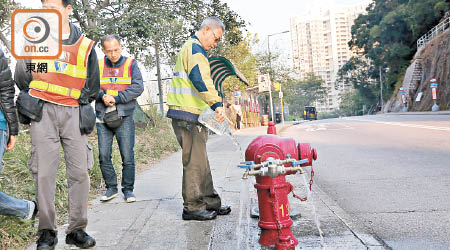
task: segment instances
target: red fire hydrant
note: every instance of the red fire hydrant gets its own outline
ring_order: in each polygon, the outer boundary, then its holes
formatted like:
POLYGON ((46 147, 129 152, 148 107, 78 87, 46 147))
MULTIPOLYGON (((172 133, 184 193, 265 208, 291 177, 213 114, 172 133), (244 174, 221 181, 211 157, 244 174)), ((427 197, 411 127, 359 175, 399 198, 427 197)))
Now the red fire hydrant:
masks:
MULTIPOLYGON (((293 235, 290 227, 293 223, 289 215, 290 209, 290 205, 288 199, 288 195, 293 189, 292 185, 286 181, 285 176, 289 174, 294 174, 299 171, 303 173, 302 167, 308 166, 312 166, 312 160, 317 158, 316 150, 311 148, 309 143, 297 143, 291 138, 283 138, 273 134, 269 134, 258 137, 249 144, 245 154, 246 162, 238 166, 247 169, 246 175, 252 175, 256 176, 256 181, 255 188, 257 189, 260 219, 258 224, 261 229, 261 233, 259 243, 263 246, 274 247, 278 250, 294 249, 298 242, 293 235)), ((268 132, 274 132, 274 129, 269 128, 275 124, 269 124, 268 132)))

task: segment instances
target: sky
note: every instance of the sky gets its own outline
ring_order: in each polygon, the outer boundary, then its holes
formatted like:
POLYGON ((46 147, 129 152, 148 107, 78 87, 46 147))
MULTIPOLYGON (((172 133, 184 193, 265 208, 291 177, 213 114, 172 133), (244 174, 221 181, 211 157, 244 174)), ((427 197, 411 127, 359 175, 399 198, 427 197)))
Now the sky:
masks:
MULTIPOLYGON (((289 29, 289 20, 290 18, 300 14, 308 8, 319 6, 330 6, 333 4, 352 4, 364 2, 368 0, 275 0, 221 0, 228 4, 230 8, 241 16, 245 21, 249 22, 248 29, 251 33, 258 33, 261 40, 266 39, 267 35, 284 31, 289 29)), ((16 0, 21 4, 28 7, 32 7, 36 8, 41 6, 41 0, 16 0)), ((289 34, 282 34, 285 36, 289 36, 289 34)))
POLYGON ((289 30, 289 19, 300 14, 307 9, 322 6, 332 6, 333 4, 342 5, 353 4, 367 2, 367 0, 317 0, 313 1, 309 0, 244 0, 246 1, 238 0, 221 0, 228 4, 230 8, 238 14, 245 20, 249 22, 248 30, 252 33, 257 33, 262 41, 262 38, 266 39, 267 35, 284 31, 289 30))
POLYGON ((229 7, 249 23, 246 29, 251 33, 256 33, 260 41, 254 48, 255 51, 267 51, 267 45, 268 35, 270 35, 270 49, 272 54, 275 51, 281 54, 280 59, 288 66, 292 65, 291 46, 291 40, 290 33, 277 34, 272 36, 274 34, 290 30, 290 18, 300 15, 305 11, 311 8, 327 7, 337 5, 349 5, 367 2, 369 0, 274 0, 222 0, 223 2, 227 3, 229 7))
MULTIPOLYGON (((256 33, 260 40, 259 44, 254 47, 254 52, 267 51, 267 35, 273 34, 289 30, 289 26, 290 18, 298 15, 310 8, 318 8, 322 6, 344 5, 348 5, 366 2, 369 0, 275 0, 221 0, 228 4, 230 8, 248 22, 247 29, 250 33, 256 33)), ((291 50, 291 41, 289 33, 275 35, 270 37, 270 47, 271 53, 280 53, 282 58, 288 65, 292 63, 291 50)), ((26 6, 32 8, 36 8, 41 6, 41 0, 16 0, 26 6)))
MULTIPOLYGON (((262 42, 267 40, 267 35, 289 30, 289 20, 290 18, 300 14, 308 8, 322 6, 331 6, 334 4, 354 4, 363 2, 367 2, 367 0, 275 0, 221 0, 228 4, 230 8, 242 17, 246 21, 249 23, 248 28, 249 32, 258 34, 258 36, 262 42)), ((41 6, 41 0, 16 0, 25 6, 37 8, 41 6)), ((280 35, 281 37, 289 37, 289 33, 280 35)), ((275 36, 271 37, 271 41, 279 39, 275 36)))

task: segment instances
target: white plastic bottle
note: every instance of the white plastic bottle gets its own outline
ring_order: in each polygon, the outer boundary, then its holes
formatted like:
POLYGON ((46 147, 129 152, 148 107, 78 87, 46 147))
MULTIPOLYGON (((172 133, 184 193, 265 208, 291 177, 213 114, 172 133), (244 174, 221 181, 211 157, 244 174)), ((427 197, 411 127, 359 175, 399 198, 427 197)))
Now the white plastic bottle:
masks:
POLYGON ((215 133, 219 135, 232 135, 232 132, 228 125, 227 119, 222 122, 218 122, 215 118, 217 114, 212 109, 208 108, 205 108, 199 116, 198 121, 203 125, 215 133))

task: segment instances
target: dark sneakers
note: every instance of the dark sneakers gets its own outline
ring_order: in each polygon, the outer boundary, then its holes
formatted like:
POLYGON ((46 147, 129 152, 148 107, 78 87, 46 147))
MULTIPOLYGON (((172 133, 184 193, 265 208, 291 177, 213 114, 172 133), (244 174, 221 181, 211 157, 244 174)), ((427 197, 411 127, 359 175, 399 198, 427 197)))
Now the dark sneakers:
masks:
POLYGON ((75 245, 80 248, 82 249, 86 249, 95 246, 96 242, 95 240, 84 231, 81 229, 77 229, 66 235, 66 244, 75 245))
POLYGON ((118 191, 111 188, 108 188, 105 193, 100 199, 101 201, 105 202, 110 200, 116 197, 118 193, 118 191))
POLYGON ((58 241, 57 236, 57 232, 52 230, 43 229, 40 233, 40 236, 37 242, 37 250, 53 250, 55 247, 58 241))
POLYGON ((226 205, 222 205, 222 206, 216 209, 211 209, 212 211, 216 211, 218 215, 228 215, 231 211, 231 207, 226 205))
POLYGON ((216 219, 217 213, 218 212, 210 210, 206 210, 190 211, 185 208, 184 207, 182 216, 183 220, 198 220, 200 221, 216 219))
POLYGON ((125 201, 128 203, 131 203, 136 201, 136 197, 132 191, 125 190, 127 191, 123 191, 125 201))

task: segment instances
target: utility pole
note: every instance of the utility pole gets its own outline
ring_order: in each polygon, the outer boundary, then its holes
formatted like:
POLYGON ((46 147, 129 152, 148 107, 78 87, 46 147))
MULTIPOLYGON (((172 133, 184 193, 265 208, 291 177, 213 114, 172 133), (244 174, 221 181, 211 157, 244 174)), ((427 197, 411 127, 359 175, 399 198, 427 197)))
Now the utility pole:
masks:
POLYGON ((379 66, 379 72, 380 88, 380 98, 381 112, 383 112, 383 88, 382 79, 381 66, 379 66))
POLYGON ((159 94, 159 98, 160 106, 161 116, 164 117, 164 108, 163 97, 162 84, 160 68, 160 61, 159 52, 159 48, 158 44, 155 44, 155 53, 157 72, 157 77, 159 94))
MULTIPOLYGON (((268 47, 269 63, 269 67, 270 67, 269 71, 269 75, 272 68, 271 65, 271 61, 270 44, 270 36, 287 33, 291 31, 284 31, 282 32, 271 34, 268 35, 268 47)), ((272 120, 273 121, 275 121, 275 118, 273 112, 273 106, 271 90, 271 82, 268 84, 270 84, 269 89, 270 105, 272 120)), ((284 115, 282 113, 283 120, 283 124, 284 122, 284 115)), ((280 90, 281 92, 281 89, 280 90)))
MULTIPOLYGON (((272 85, 271 80, 273 79, 270 79, 269 84, 269 91, 270 107, 271 117, 271 121, 275 121, 273 111, 273 106, 271 90, 272 85)), ((270 77, 270 72, 272 68, 271 65, 271 58, 270 49, 270 45, 269 41, 270 35, 268 35, 268 46, 269 64, 269 75, 270 77)))
POLYGON ((284 113, 283 98, 282 85, 280 82, 279 86, 280 84, 279 99, 280 97, 281 113, 282 123, 284 126, 285 121, 284 117, 284 113))

